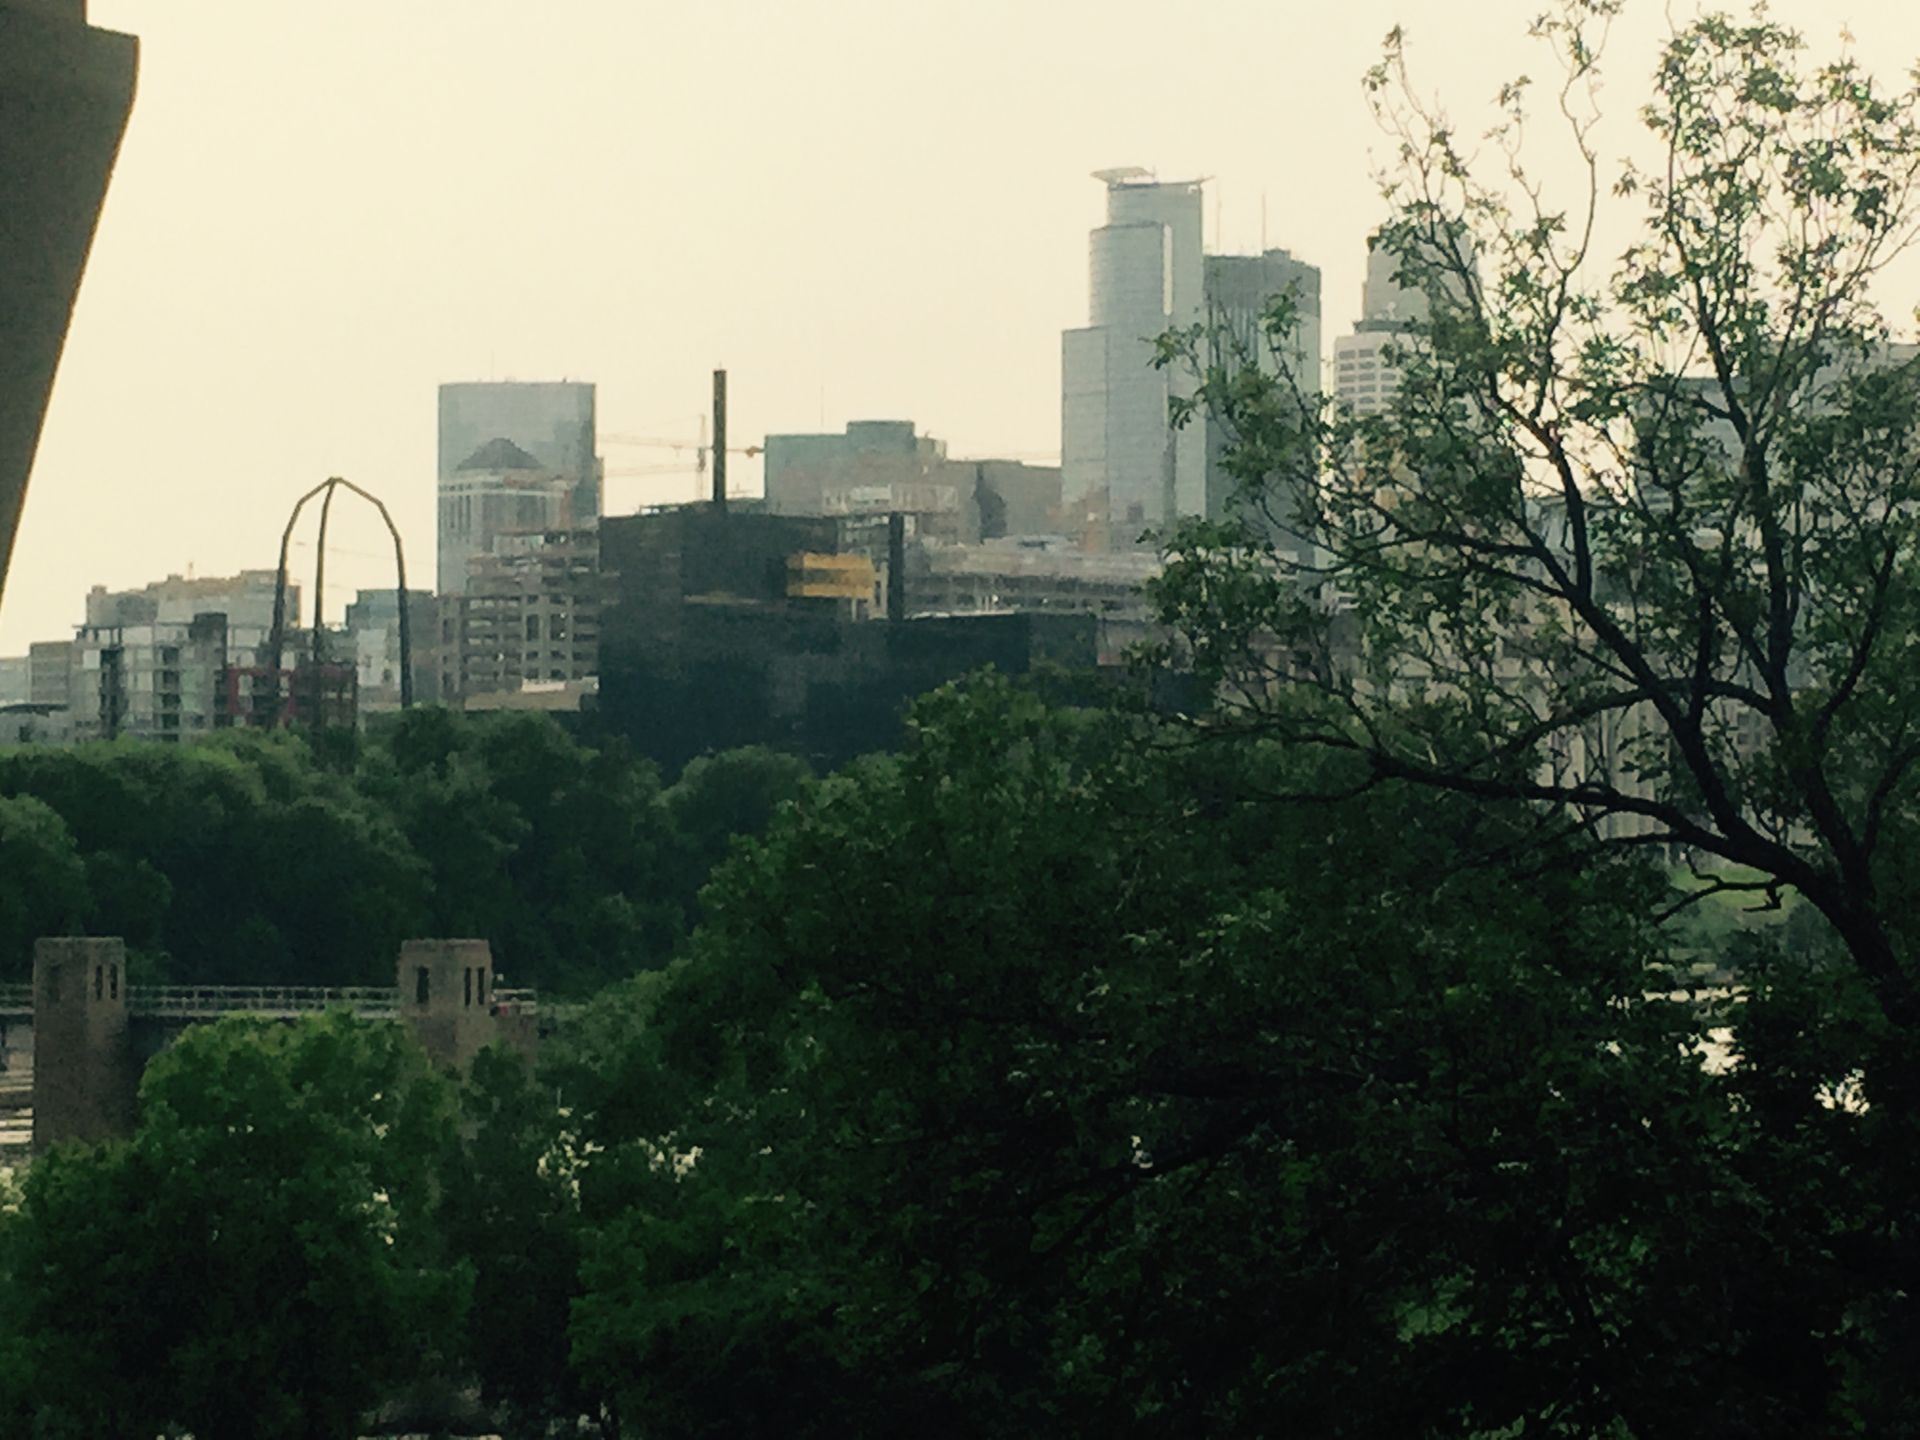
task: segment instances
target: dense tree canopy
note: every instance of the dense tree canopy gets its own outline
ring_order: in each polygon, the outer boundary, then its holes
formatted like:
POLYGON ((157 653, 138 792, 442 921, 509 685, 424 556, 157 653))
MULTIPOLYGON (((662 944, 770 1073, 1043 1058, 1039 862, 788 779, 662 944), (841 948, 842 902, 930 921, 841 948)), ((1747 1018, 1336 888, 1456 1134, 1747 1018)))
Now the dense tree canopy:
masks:
POLYGON ((177 1425, 206 1440, 276 1435, 351 1440, 362 1412, 425 1366, 445 1362, 469 1278, 465 1266, 450 1264, 432 1217, 441 1159, 452 1133, 451 1092, 398 1027, 360 1024, 343 1015, 292 1027, 234 1020, 192 1030, 150 1066, 142 1086, 140 1129, 129 1143, 58 1149, 34 1163, 4 1237, 12 1362, 0 1369, 22 1389, 0 1398, 12 1434, 79 1437, 151 1435, 177 1425))
POLYGON ((32 797, 0 798, 0 875, 7 877, 0 889, 0 976, 10 981, 28 978, 22 960, 31 955, 34 940, 42 936, 71 933, 87 910, 87 872, 71 833, 57 812, 32 797))
POLYGON ((1246 739, 1223 745, 1130 714, 1055 708, 991 678, 923 701, 906 752, 803 787, 761 840, 737 847, 703 897, 707 918, 683 959, 609 990, 570 1024, 538 1083, 506 1053, 483 1055, 453 1108, 398 1036, 338 1020, 281 1030, 229 1025, 192 1035, 150 1074, 134 1141, 41 1160, 0 1236, 0 1386, 50 1434, 115 1433, 169 1415, 213 1436, 296 1403, 337 1425, 424 1366, 474 1388, 515 1436, 587 1415, 609 1436, 1184 1434, 1763 1436, 1910 1432, 1912 1309, 1886 1245, 1908 1231, 1912 1174, 1882 1109, 1808 1102, 1881 1013, 1822 934, 1741 933, 1741 1066, 1725 1075, 1699 1063, 1712 1012, 1663 999, 1670 881, 1643 858, 1539 847, 1531 812, 1401 784, 1354 787, 1360 764, 1246 739), (101 1353, 132 1357, 101 1385, 81 1382, 101 1353), (291 1353, 338 1360, 288 1371, 291 1353))
POLYGON ((445 1165, 438 1217, 448 1249, 473 1271, 472 1299, 465 1320, 461 1361, 474 1375, 481 1398, 517 1433, 543 1437, 550 1420, 596 1413, 598 1407, 570 1366, 570 1308, 580 1292, 580 1248, 582 1235, 577 1194, 579 1157, 573 1152, 551 1088, 538 1082, 516 1053, 491 1048, 477 1058, 463 1092, 463 1130, 445 1165))
POLYGON ((0 977, 26 978, 35 937, 62 932, 124 936, 146 977, 187 983, 390 984, 400 942, 434 935, 487 937, 506 983, 579 994, 669 960, 693 923, 699 889, 736 829, 759 830, 807 772, 800 763, 755 750, 700 759, 671 787, 615 740, 603 748, 581 746, 545 716, 476 717, 423 707, 363 743, 313 750, 302 736, 241 734, 187 747, 130 743, 0 751, 0 864, 16 880, 0 898, 0 977))
MULTIPOLYGON (((235 746, 96 746, 73 749, 21 749, 0 754, 0 793, 35 800, 60 815, 85 863, 87 902, 77 917, 89 933, 122 935, 144 963, 181 981, 246 978, 257 983, 365 983, 374 957, 390 954, 420 898, 420 870, 396 828, 360 799, 345 778, 317 770, 303 743, 285 737, 235 746)), ((10 968, 29 964, 31 936, 6 958, 10 968)))
MULTIPOLYGON (((1564 179, 1529 169, 1527 83, 1507 88, 1484 146, 1416 96, 1397 31, 1369 87, 1398 152, 1385 180, 1393 215, 1378 236, 1406 293, 1387 345, 1398 391, 1379 407, 1327 399, 1245 351, 1216 364, 1202 336, 1168 336, 1164 359, 1202 367, 1196 406, 1226 425, 1241 513, 1175 534, 1157 597, 1173 643, 1215 696, 1196 729, 1348 761, 1293 783, 1321 798, 1409 784, 1484 804, 1526 803, 1538 853, 1656 852, 1707 866, 1697 888, 1799 901, 1796 924, 1730 958, 1746 985, 1727 1012, 1741 1061, 1728 1094, 1744 1129, 1724 1173, 1741 1176, 1787 1263, 1755 1346, 1773 1377, 1728 1433, 1913 1433, 1912 1388, 1896 1359, 1920 1342, 1913 1127, 1920 1108, 1920 947, 1912 879, 1920 704, 1912 653, 1920 574, 1920 353, 1897 341, 1875 290, 1920 223, 1920 94, 1882 88, 1855 57, 1811 63, 1803 39, 1768 18, 1707 15, 1674 31, 1643 114, 1658 160, 1607 174, 1599 152, 1598 67, 1613 0, 1572 0, 1536 26, 1563 63, 1553 106, 1567 126, 1580 204, 1554 209, 1564 179), (1637 211, 1638 237, 1610 258, 1599 241, 1616 209, 1637 211)), ((1295 319, 1284 299, 1269 316, 1279 346, 1295 319)))
POLYGON ((1747 1134, 1694 1052, 1698 1015, 1645 999, 1664 881, 1634 864, 1516 859, 1528 817, 1393 787, 1306 812, 1248 797, 1313 780, 1275 751, 1158 748, 1115 717, 1055 712, 991 685, 924 704, 909 753, 828 781, 715 883, 712 921, 658 996, 640 1040, 653 1086, 586 1107, 583 1200, 593 1230, 574 1327, 575 1361, 657 1435, 969 1433, 1432 1435, 1722 1433, 1723 1415, 1746 1414, 1762 1433, 1801 1433, 1829 1396, 1781 1383, 1781 1350, 1835 1319, 1834 1295, 1779 1304, 1778 1213, 1747 1184, 1747 1134))

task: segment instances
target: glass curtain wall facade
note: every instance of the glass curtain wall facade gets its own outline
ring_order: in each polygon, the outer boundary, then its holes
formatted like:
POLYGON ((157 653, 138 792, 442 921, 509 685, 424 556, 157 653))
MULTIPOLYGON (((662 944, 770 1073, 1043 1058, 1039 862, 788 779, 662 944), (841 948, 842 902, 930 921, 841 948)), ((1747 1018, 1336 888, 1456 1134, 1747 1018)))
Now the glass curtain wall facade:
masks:
POLYGON ((1204 315, 1204 272, 1201 181, 1158 182, 1139 169, 1099 172, 1107 188, 1107 222, 1090 236, 1090 325, 1063 335, 1062 500, 1086 521, 1091 539, 1122 547, 1135 543, 1143 530, 1163 527, 1178 515, 1204 512, 1206 493, 1206 437, 1194 426, 1176 432, 1169 423, 1170 400, 1192 391, 1189 377, 1153 366, 1154 339, 1171 329, 1198 323, 1204 315))

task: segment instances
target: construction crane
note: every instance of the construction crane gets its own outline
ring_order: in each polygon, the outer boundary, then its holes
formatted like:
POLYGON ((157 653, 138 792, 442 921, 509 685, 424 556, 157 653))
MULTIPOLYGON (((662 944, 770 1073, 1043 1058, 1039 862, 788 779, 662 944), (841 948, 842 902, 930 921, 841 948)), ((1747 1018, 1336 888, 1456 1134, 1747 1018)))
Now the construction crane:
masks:
MULTIPOLYGON (((706 416, 701 416, 698 438, 693 440, 621 433, 602 434, 598 437, 602 445, 650 449, 670 450, 677 455, 693 452, 694 462, 691 467, 679 460, 665 463, 610 467, 603 471, 606 478, 635 478, 659 475, 692 474, 697 479, 695 500, 706 498, 705 483, 709 468, 711 451, 706 416)), ((727 453, 752 457, 764 453, 761 446, 728 447, 727 453)))

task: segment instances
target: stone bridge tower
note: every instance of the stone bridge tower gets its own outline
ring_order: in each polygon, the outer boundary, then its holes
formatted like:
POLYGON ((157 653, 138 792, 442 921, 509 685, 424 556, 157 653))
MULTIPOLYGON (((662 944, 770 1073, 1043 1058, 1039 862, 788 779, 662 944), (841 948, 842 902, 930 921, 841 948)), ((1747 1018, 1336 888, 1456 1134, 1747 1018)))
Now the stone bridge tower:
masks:
POLYGON ((399 1013, 435 1065, 463 1070, 484 1046, 500 1036, 492 1011, 494 993, 490 944, 485 939, 423 939, 404 942, 399 959, 399 1013))
POLYGON ((435 1066, 463 1072, 487 1044, 505 1044, 530 1057, 537 1051, 545 1018, 528 993, 496 994, 490 945, 485 939, 426 939, 407 941, 399 953, 397 991, 282 987, 154 987, 131 992, 127 984, 125 944, 120 939, 60 937, 36 941, 32 994, 33 1054, 33 1152, 65 1140, 97 1141, 127 1136, 134 1128, 139 1079, 147 1062, 189 1026, 237 1014, 268 1022, 293 1022, 343 1005, 374 1021, 405 1024, 435 1066))
POLYGON ((48 938, 36 941, 34 971, 35 1072, 32 1145, 36 1154, 55 1142, 73 1139, 95 1141, 124 1136, 132 1127, 139 1069, 131 1043, 124 943, 118 939, 48 938))

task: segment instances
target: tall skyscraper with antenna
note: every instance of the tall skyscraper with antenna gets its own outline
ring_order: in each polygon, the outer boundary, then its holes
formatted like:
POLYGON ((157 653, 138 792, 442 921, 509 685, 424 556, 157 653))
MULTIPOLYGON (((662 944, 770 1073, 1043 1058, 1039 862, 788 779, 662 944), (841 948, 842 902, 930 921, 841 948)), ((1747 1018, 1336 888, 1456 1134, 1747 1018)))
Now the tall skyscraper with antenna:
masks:
POLYGON ((1154 341, 1167 332, 1205 324, 1223 356, 1242 355, 1273 374, 1285 368, 1306 395, 1320 391, 1320 271, 1279 248, 1248 256, 1207 255, 1202 230, 1204 180, 1162 182, 1135 166, 1095 173, 1107 190, 1107 222, 1090 235, 1090 325, 1062 335, 1062 495, 1069 525, 1092 547, 1123 549, 1137 544, 1145 531, 1163 532, 1184 516, 1222 516, 1232 502, 1233 486, 1221 461, 1231 438, 1217 425, 1200 418, 1176 430, 1169 419, 1172 402, 1193 393, 1196 380, 1180 363, 1156 367, 1154 341), (1301 326, 1288 342, 1276 348, 1268 343, 1261 323, 1269 300, 1284 292, 1294 295, 1301 326))
POLYGON ((1096 172, 1107 191, 1107 223, 1090 234, 1090 325, 1062 335, 1062 498, 1089 540, 1102 548, 1130 546, 1143 532, 1205 509, 1206 442, 1203 431, 1190 427, 1176 432, 1169 423, 1169 401, 1191 391, 1191 380, 1174 368, 1155 368, 1153 342, 1166 331, 1200 322, 1204 311, 1203 181, 1160 182, 1144 169, 1133 167, 1096 172))

